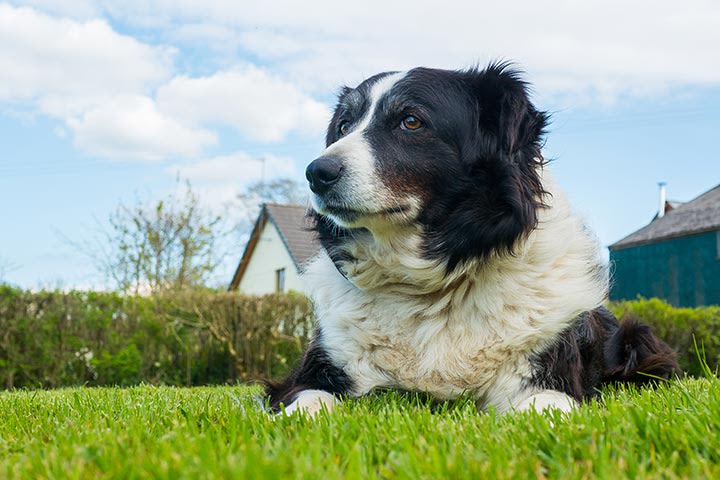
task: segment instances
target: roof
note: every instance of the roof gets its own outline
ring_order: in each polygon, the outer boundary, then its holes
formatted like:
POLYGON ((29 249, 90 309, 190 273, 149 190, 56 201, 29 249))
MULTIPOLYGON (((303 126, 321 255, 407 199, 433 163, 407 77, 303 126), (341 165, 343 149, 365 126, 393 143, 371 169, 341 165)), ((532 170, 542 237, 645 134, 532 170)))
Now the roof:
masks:
POLYGON ((674 200, 667 200, 666 203, 665 211, 673 210, 683 204, 685 202, 674 200))
POLYGON ((670 239, 687 235, 720 229, 720 184, 688 202, 679 204, 670 210, 662 217, 653 219, 649 224, 615 243, 610 245, 610 249, 618 249, 670 239))
POLYGON ((294 205, 266 204, 265 207, 271 219, 278 229, 282 238, 298 269, 299 269, 313 256, 317 253, 320 248, 320 243, 316 238, 315 233, 311 230, 312 226, 309 222, 307 216, 307 207, 294 205))
POLYGON ((298 270, 312 257, 320 250, 320 244, 311 228, 307 215, 307 206, 267 203, 262 205, 261 211, 256 222, 242 257, 229 286, 229 290, 236 290, 239 285, 263 229, 268 221, 272 222, 276 227, 283 242, 298 270))

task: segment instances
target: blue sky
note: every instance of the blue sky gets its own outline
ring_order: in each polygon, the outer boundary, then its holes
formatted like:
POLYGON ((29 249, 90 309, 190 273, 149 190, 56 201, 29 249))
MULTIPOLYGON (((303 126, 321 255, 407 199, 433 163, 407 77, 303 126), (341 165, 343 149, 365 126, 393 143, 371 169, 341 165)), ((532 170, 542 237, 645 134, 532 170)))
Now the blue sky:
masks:
MULTIPOLYGON (((407 69, 419 65, 447 68, 461 68, 499 58, 515 60, 533 85, 536 105, 554 114, 545 151, 561 184, 604 244, 610 244, 648 222, 657 209, 657 181, 667 181, 669 199, 687 200, 720 183, 720 162, 716 145, 720 123, 720 8, 715 2, 689 1, 678 11, 675 2, 514 2, 504 5, 482 2, 425 2, 406 3, 364 2, 362 8, 322 1, 302 5, 298 2, 160 1, 42 0, 4 3, 0 0, 0 272, 6 281, 25 287, 103 287, 89 260, 67 242, 91 238, 119 201, 160 198, 173 190, 178 172, 191 180, 211 209, 227 205, 247 184, 260 178, 261 157, 266 158, 267 176, 302 177, 304 166, 322 150, 323 129, 339 84, 353 84, 378 71, 407 69)), ((243 246, 239 241, 218 281, 225 284, 243 246)))

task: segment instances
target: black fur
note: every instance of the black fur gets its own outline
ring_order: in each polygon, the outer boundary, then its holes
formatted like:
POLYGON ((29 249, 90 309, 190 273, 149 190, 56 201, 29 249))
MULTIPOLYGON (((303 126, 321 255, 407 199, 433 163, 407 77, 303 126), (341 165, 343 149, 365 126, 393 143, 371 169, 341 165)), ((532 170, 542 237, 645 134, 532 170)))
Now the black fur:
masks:
POLYGON ((448 259, 448 270, 469 259, 483 257, 494 251, 511 252, 515 243, 537 226, 537 209, 542 206, 544 192, 537 172, 543 161, 541 153, 542 138, 547 122, 547 115, 536 110, 529 101, 526 85, 515 71, 510 70, 506 64, 494 64, 481 71, 473 70, 462 74, 472 98, 471 124, 464 127, 472 130, 464 133, 464 163, 469 167, 463 182, 453 182, 452 191, 447 192, 449 182, 444 182, 432 201, 423 219, 429 232, 426 246, 429 256, 448 259))
POLYGON ((652 332, 650 326, 628 319, 619 325, 605 345, 605 380, 612 382, 624 382, 641 384, 650 382, 655 377, 663 379, 671 378, 674 373, 680 373, 680 369, 677 363, 674 351, 664 342, 658 339, 652 332))
POLYGON ((602 307, 580 315, 574 324, 560 336, 554 344, 532 358, 535 373, 528 383, 533 386, 561 391, 573 397, 578 401, 596 396, 601 385, 610 382, 628 382, 640 384, 650 383, 656 378, 668 379, 680 371, 675 354, 670 347, 655 336, 649 326, 628 320, 619 325, 614 315, 602 307))
POLYGON ((318 389, 336 395, 344 395, 352 389, 353 383, 343 370, 332 364, 327 353, 321 345, 321 333, 318 333, 311 342, 300 363, 287 378, 280 382, 265 381, 265 389, 270 402, 271 411, 278 411, 281 404, 286 406, 293 402, 299 393, 304 390, 318 389))

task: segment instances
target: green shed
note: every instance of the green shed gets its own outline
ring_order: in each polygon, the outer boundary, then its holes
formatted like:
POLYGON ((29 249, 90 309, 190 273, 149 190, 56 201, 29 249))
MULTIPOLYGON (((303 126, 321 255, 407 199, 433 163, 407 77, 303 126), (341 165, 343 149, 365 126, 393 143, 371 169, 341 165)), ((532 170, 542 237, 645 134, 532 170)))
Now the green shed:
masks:
POLYGON ((613 274, 610 295, 611 300, 633 299, 640 295, 644 297, 658 297, 675 306, 691 307, 703 305, 720 304, 720 184, 687 203, 675 205, 663 201, 664 213, 658 215, 647 225, 610 246, 610 258, 613 274))

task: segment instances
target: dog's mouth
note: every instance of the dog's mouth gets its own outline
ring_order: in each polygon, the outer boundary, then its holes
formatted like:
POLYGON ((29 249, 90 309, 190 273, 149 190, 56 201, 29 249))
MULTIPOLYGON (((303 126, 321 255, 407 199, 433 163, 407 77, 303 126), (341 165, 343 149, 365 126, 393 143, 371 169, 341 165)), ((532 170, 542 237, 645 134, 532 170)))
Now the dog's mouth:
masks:
POLYGON ((356 217, 354 218, 369 216, 391 215, 404 213, 410 210, 410 205, 400 205, 379 210, 374 211, 361 209, 355 209, 337 205, 326 204, 323 212, 319 212, 343 217, 356 217))
POLYGON ((361 226, 368 222, 382 221, 383 223, 387 221, 396 221, 398 217, 403 217, 412 210, 411 206, 403 204, 377 210, 370 210, 359 208, 355 208, 343 205, 327 204, 317 209, 319 214, 331 216, 335 221, 343 226, 350 227, 361 226))

